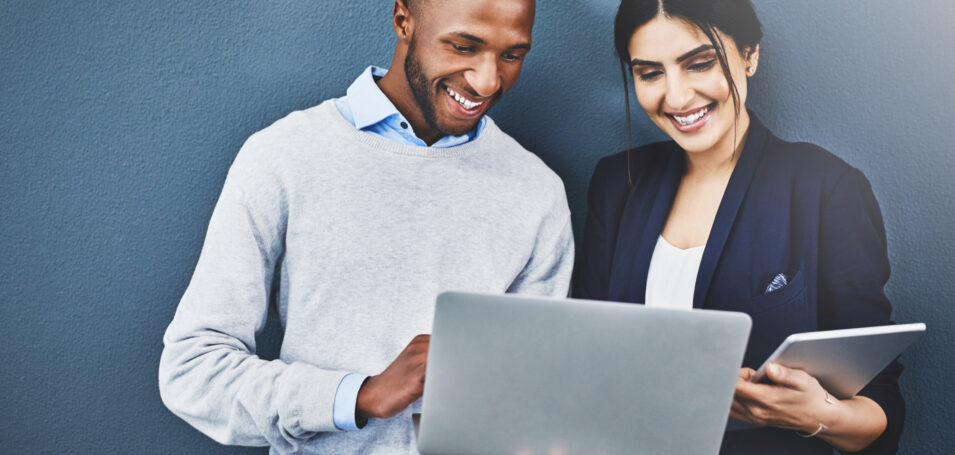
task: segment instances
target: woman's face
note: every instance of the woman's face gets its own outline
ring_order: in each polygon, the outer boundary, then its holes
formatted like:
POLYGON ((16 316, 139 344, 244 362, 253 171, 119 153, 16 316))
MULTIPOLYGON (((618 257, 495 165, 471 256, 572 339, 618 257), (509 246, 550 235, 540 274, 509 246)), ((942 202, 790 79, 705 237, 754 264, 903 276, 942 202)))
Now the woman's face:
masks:
MULTIPOLYGON (((637 99, 652 121, 689 153, 704 152, 716 150, 735 150, 733 128, 737 119, 730 88, 718 61, 716 52, 708 38, 697 27, 682 20, 658 16, 636 30, 630 40, 629 49, 637 99)), ((738 90, 740 106, 740 127, 748 127, 748 116, 744 110, 747 91, 746 76, 753 74, 758 58, 758 46, 746 57, 739 52, 735 43, 728 35, 720 34, 732 76, 738 90)), ((738 131, 740 140, 745 131, 738 131)))

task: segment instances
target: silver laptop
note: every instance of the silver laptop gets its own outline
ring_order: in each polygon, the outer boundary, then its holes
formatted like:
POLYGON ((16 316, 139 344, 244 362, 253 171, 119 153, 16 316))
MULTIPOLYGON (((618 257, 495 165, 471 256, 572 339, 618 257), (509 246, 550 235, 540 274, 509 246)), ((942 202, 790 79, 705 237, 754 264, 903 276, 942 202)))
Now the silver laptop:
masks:
POLYGON ((691 311, 647 308, 642 305, 505 295, 443 293, 437 299, 417 441, 421 454, 681 454, 718 454, 751 325, 750 317, 741 313, 700 310, 691 311))

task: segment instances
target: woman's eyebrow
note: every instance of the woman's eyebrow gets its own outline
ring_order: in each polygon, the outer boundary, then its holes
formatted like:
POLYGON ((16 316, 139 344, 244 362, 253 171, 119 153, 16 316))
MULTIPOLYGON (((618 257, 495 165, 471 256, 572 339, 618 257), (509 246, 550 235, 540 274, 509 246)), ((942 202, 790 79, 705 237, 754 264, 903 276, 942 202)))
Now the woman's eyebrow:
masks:
MULTIPOLYGON (((713 45, 708 44, 704 44, 679 56, 676 60, 678 63, 686 60, 700 53, 715 49, 713 45)), ((631 66, 639 66, 662 67, 663 65, 659 62, 637 59, 639 58, 633 58, 630 63, 631 66)))
POLYGON ((714 46, 710 44, 704 44, 690 51, 683 54, 676 60, 678 63, 688 59, 698 54, 709 50, 713 50, 714 46))
POLYGON ((659 62, 643 60, 635 58, 630 61, 631 67, 636 66, 643 66, 660 67, 664 66, 659 62))

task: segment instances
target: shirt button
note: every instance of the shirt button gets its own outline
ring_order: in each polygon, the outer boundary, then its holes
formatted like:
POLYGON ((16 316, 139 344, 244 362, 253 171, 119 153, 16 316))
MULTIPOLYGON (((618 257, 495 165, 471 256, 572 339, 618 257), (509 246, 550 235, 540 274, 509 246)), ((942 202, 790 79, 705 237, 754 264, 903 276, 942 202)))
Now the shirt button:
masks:
POLYGON ((403 129, 407 129, 408 128, 408 124, 406 122, 402 121, 400 124, 400 125, 403 129))

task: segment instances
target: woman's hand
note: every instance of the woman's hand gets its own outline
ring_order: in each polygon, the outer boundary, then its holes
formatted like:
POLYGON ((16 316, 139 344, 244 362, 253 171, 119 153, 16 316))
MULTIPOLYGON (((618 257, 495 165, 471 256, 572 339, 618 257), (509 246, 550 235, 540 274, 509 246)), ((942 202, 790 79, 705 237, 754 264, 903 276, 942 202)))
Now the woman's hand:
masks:
POLYGON ((767 374, 773 385, 749 382, 755 371, 749 367, 741 369, 731 410, 730 416, 739 420, 762 426, 770 426, 812 433, 817 430, 819 423, 828 425, 833 405, 826 401, 827 393, 815 378, 800 370, 787 368, 777 364, 770 364, 767 369, 767 374))
POLYGON ((729 417, 754 424, 794 430, 809 434, 815 433, 824 425, 825 429, 816 435, 842 451, 859 451, 875 441, 886 428, 886 416, 880 406, 869 398, 857 396, 847 400, 836 400, 819 383, 817 379, 801 370, 788 368, 778 364, 769 364, 767 368, 767 376, 773 384, 762 384, 749 382, 755 371, 750 368, 741 368, 729 417))

